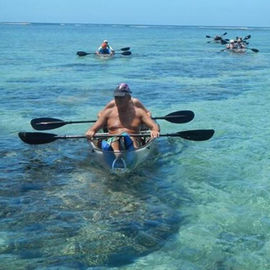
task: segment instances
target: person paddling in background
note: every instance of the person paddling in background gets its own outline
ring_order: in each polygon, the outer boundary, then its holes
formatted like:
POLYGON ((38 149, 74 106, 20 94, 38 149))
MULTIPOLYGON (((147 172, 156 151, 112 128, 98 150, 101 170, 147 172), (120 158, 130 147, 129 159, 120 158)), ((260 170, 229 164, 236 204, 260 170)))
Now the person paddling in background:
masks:
POLYGON ((114 50, 113 49, 109 44, 107 40, 104 40, 103 42, 98 49, 96 53, 99 54, 109 54, 113 55, 114 54, 114 50))
MULTIPOLYGON (((159 127, 151 118, 147 112, 147 110, 136 106, 132 100, 131 91, 126 83, 120 83, 116 88, 114 92, 114 99, 115 105, 104 109, 95 123, 86 133, 87 139, 92 139, 98 130, 105 126, 108 128, 108 133, 118 135, 124 135, 124 142, 127 150, 131 150, 135 148, 139 147, 138 137, 129 136, 129 134, 139 134, 141 125, 144 124, 150 129, 151 138, 159 137, 159 127)), ((115 136, 110 138, 106 141, 102 141, 102 150, 112 150, 116 152, 120 150, 120 146, 119 137, 115 136)))
POLYGON ((243 37, 239 37, 236 39, 237 45, 237 47, 241 49, 245 49, 246 48, 245 41, 241 38, 243 37))
POLYGON ((221 42, 222 38, 221 36, 216 35, 213 40, 216 42, 221 42))
POLYGON ((226 48, 230 50, 234 49, 238 48, 237 47, 234 40, 232 39, 228 42, 230 43, 226 45, 226 48))

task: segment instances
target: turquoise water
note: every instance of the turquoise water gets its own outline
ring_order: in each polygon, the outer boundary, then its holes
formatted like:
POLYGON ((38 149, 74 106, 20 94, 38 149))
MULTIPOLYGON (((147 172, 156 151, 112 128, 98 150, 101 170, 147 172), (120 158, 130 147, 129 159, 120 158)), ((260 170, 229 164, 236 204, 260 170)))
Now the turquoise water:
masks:
MULTIPOLYGON (((270 28, 229 28, 158 26, 43 24, 12 25, 0 23, 0 89, 1 93, 0 122, 0 151, 1 155, 0 172, 0 269, 130 269, 237 270, 270 269, 270 184, 269 180, 270 168, 269 144, 270 124, 268 117, 270 97, 270 28), (29 123, 31 119, 39 117, 53 117, 65 120, 96 120, 96 115, 111 98, 113 90, 118 83, 123 81, 129 84, 133 92, 151 111, 153 116, 163 116, 171 112, 181 110, 192 110, 195 114, 194 120, 186 124, 174 124, 160 120, 161 132, 167 133, 185 130, 214 128, 216 132, 212 139, 202 142, 194 142, 176 138, 160 138, 157 143, 158 151, 151 160, 129 175, 119 178, 106 172, 91 160, 86 140, 61 140, 45 145, 25 145, 17 136, 18 131, 33 131, 29 123), (251 35, 250 48, 260 49, 259 53, 250 52, 240 55, 220 51, 223 46, 206 42, 205 35, 223 34, 226 30, 228 38, 251 35), (109 40, 114 50, 131 46, 132 56, 117 55, 114 59, 100 59, 92 55, 80 58, 75 55, 78 50, 93 52, 104 38, 109 40)), ((56 134, 83 135, 89 124, 76 124, 49 131, 56 134)))

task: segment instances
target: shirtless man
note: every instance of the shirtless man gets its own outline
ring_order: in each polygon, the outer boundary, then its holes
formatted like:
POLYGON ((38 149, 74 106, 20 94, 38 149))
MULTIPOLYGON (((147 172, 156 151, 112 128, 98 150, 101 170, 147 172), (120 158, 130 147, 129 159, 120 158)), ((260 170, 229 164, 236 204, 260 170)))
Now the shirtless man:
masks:
MULTIPOLYGON (((114 98, 115 106, 110 106, 104 109, 100 115, 100 116, 93 126, 86 132, 86 136, 90 139, 94 136, 96 132, 104 126, 107 126, 109 134, 115 134, 117 135, 125 133, 130 134, 138 134, 140 130, 140 125, 145 124, 150 130, 152 139, 159 136, 159 126, 154 122, 146 111, 142 108, 135 106, 130 94, 132 93, 129 88, 127 84, 122 83, 114 90, 114 98)), ((110 145, 115 152, 120 150, 119 140, 110 141, 110 145)), ((130 140, 131 139, 135 148, 138 147, 137 142, 135 138, 131 136, 130 140)))

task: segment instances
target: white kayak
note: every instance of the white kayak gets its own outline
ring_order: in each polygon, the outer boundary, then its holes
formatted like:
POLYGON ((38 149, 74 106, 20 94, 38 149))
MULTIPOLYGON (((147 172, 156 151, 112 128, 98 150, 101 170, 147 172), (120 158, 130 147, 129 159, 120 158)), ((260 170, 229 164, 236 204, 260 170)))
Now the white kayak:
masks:
POLYGON ((103 59, 107 59, 112 58, 115 54, 114 53, 106 54, 98 53, 97 51, 96 56, 97 56, 103 59))
POLYGON ((246 48, 236 48, 232 49, 229 49, 230 52, 237 53, 246 53, 246 48))
MULTIPOLYGON (((114 173, 119 174, 129 172, 147 160, 151 154, 155 146, 155 139, 151 139, 151 137, 143 137, 143 143, 137 148, 133 150, 122 150, 117 152, 111 151, 105 151, 101 149, 101 144, 102 138, 97 138, 90 141, 90 145, 91 155, 95 162, 99 164, 104 168, 114 173)), ((148 133, 141 133, 144 134, 150 134, 148 133)))

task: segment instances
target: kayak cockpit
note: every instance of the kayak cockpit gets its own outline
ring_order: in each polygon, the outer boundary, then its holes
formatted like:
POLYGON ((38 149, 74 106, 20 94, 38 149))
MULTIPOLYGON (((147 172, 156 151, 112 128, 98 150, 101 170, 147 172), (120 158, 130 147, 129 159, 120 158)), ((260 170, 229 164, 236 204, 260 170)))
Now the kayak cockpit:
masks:
MULTIPOLYGON (((91 150, 91 154, 95 161, 103 167, 115 173, 121 173, 128 172, 136 167, 143 162, 147 160, 154 146, 153 144, 154 140, 149 136, 143 136, 143 135, 147 134, 149 135, 149 131, 148 133, 143 133, 138 142, 140 142, 137 148, 135 148, 128 150, 123 148, 123 142, 119 142, 122 147, 120 151, 106 150, 102 149, 102 141, 105 139, 99 138, 94 138, 90 143, 91 150)), ((119 138, 122 140, 124 138, 119 138)))

